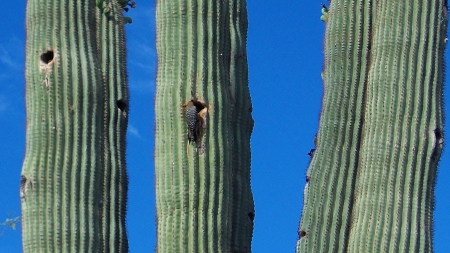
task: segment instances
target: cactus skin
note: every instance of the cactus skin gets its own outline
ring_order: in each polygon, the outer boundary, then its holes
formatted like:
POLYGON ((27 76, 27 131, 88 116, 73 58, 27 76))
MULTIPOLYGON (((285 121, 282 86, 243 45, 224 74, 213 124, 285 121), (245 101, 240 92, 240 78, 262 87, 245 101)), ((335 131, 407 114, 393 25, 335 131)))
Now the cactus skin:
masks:
POLYGON ((317 148, 307 173, 309 179, 305 189, 303 210, 299 230, 300 237, 297 243, 297 252, 432 252, 432 219, 434 204, 434 188, 437 166, 442 148, 442 139, 433 130, 442 128, 443 122, 442 96, 444 75, 444 54, 447 19, 443 0, 433 1, 363 1, 333 0, 329 9, 325 40, 325 66, 324 75, 325 91, 319 129, 317 148))
POLYGON ((125 22, 123 21, 122 8, 114 1, 110 2, 113 15, 108 16, 102 15, 101 11, 95 11, 98 26, 97 33, 97 51, 99 55, 104 90, 103 91, 106 97, 104 107, 104 152, 105 162, 103 174, 103 193, 101 209, 103 222, 102 223, 102 232, 103 252, 128 252, 128 245, 125 224, 128 184, 128 179, 126 169, 126 134, 128 122, 129 104, 128 79, 126 65, 125 22))
POLYGON ((156 127, 155 167, 156 171, 157 221, 157 252, 251 252, 251 241, 253 229, 253 217, 254 209, 252 193, 250 187, 250 137, 253 126, 253 120, 251 114, 251 101, 248 88, 248 77, 246 52, 247 15, 246 4, 244 0, 224 1, 196 1, 166 0, 157 2, 157 44, 158 60, 157 91, 155 103, 156 127), (194 97, 207 105, 208 110, 206 129, 196 145, 188 145, 186 120, 184 112, 186 104, 194 97))
POLYGON ((110 2, 111 14, 107 18, 96 5, 96 1, 75 1, 28 0, 27 6, 26 83, 27 134, 26 152, 22 172, 21 192, 22 206, 23 248, 24 252, 126 252, 128 248, 125 226, 127 180, 125 164, 125 136, 127 124, 126 109, 118 110, 117 100, 128 101, 127 81, 125 59, 125 44, 121 8, 116 2, 110 2), (42 55, 49 50, 54 52, 42 55))

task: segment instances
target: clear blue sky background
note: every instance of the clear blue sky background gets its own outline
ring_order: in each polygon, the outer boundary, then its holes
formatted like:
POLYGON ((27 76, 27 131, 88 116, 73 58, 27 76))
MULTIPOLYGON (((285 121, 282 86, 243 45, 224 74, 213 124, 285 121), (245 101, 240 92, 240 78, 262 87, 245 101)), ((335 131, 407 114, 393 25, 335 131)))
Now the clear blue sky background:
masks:
MULTIPOLYGON (((324 23, 320 21, 321 1, 273 0, 260 1, 248 0, 249 23, 248 44, 249 78, 254 111, 255 126, 252 138, 252 185, 256 208, 256 216, 253 243, 253 253, 294 252, 300 215, 305 174, 309 160, 307 153, 313 146, 314 136, 317 130, 323 89, 320 75, 323 64, 323 47, 324 23)), ((130 249, 131 253, 154 252, 156 241, 153 151, 155 75, 156 71, 155 27, 155 1, 137 0, 137 8, 128 13, 133 19, 133 24, 127 26, 129 86, 131 94, 130 117, 128 133, 128 147, 129 197, 127 221, 130 249)), ((4 221, 11 211, 14 217, 20 215, 19 183, 25 144, 25 118, 24 95, 25 1, 3 1, 0 10, 1 23, 0 58, 0 221, 4 221)), ((449 196, 450 170, 450 155, 445 150, 439 168, 436 190, 435 231, 434 237, 436 253, 450 253, 450 205, 449 196)), ((0 253, 21 253, 21 229, 14 230, 8 229, 0 239, 0 253)), ((450 93, 446 84, 446 101, 450 93)), ((450 115, 448 101, 445 114, 450 115)), ((445 56, 449 63, 449 52, 445 56)))

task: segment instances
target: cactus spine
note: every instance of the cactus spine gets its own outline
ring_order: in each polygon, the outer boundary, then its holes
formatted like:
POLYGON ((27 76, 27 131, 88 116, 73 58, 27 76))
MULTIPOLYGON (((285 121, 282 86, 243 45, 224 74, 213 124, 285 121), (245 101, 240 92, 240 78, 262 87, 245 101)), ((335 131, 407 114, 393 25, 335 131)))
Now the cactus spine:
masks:
POLYGON ((308 171, 309 180, 304 198, 304 204, 299 231, 300 237, 297 243, 297 252, 432 252, 432 218, 436 170, 442 147, 442 136, 434 131, 443 127, 442 104, 445 37, 447 26, 447 11, 443 1, 367 1, 333 0, 330 5, 325 40, 325 91, 316 151, 308 171))
POLYGON ((105 1, 112 10, 107 17, 96 5, 95 1, 78 1, 28 0, 27 7, 26 84, 27 138, 26 152, 22 172, 21 191, 23 223, 23 252, 126 252, 128 248, 125 226, 127 179, 125 164, 125 138, 128 108, 124 107, 128 102, 124 32, 121 8, 116 1, 105 1))
POLYGON ((247 18, 246 4, 244 0, 224 1, 200 1, 163 0, 157 2, 157 42, 158 60, 157 92, 155 104, 156 116, 156 143, 155 154, 158 238, 157 252, 250 252, 253 227, 253 199, 250 187, 250 137, 253 126, 251 114, 251 102, 248 87, 246 48, 247 18), (184 113, 186 105, 191 99, 196 99, 208 108, 207 123, 196 143, 188 145, 187 126, 184 113))

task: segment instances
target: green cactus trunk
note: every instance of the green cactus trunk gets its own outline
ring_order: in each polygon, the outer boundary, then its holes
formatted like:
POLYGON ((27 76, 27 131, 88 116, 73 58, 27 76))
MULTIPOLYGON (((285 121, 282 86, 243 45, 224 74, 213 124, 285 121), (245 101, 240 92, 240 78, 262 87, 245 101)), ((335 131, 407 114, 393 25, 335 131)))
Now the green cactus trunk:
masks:
POLYGON ((21 182, 23 241, 24 252, 126 252, 128 248, 125 227, 127 180, 125 164, 125 137, 127 124, 128 98, 125 56, 125 42, 122 9, 116 1, 106 1, 102 4, 111 8, 108 15, 103 14, 102 8, 98 8, 95 1, 29 0, 27 4, 26 89, 27 127, 27 142, 21 182))
POLYGON ((333 0, 329 9, 325 40, 325 64, 324 75, 325 91, 316 151, 309 167, 304 195, 304 204, 296 252, 432 252, 432 222, 435 180, 438 161, 442 150, 442 131, 443 121, 442 102, 445 37, 447 26, 447 10, 443 0, 433 1, 363 1, 333 0))
POLYGON ((158 59, 157 92, 155 105, 156 115, 156 143, 155 154, 158 238, 157 252, 251 252, 254 212, 253 199, 250 187, 250 137, 253 126, 251 99, 249 95, 246 50, 247 17, 246 4, 244 0, 224 1, 214 1, 200 0, 193 1, 171 0, 160 0, 157 5, 157 43, 158 59), (187 127, 185 116, 185 106, 193 98, 197 107, 204 110, 200 113, 199 136, 198 141, 188 144, 187 127))

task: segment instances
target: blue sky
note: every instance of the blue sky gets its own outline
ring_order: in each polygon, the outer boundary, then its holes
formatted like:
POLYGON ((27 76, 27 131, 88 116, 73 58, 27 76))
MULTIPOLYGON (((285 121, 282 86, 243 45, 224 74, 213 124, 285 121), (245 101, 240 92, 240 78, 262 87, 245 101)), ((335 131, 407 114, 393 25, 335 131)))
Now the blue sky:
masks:
MULTIPOLYGON (((323 47, 324 23, 320 21, 320 1, 268 0, 264 1, 248 0, 249 22, 248 42, 249 82, 253 105, 253 114, 255 125, 252 137, 252 183, 256 212, 253 246, 253 252, 294 252, 300 215, 305 174, 309 160, 307 153, 313 146, 314 136, 317 130, 323 90, 320 75, 323 65, 323 47)), ((154 177, 153 152, 155 75, 156 71, 155 27, 155 1, 137 1, 137 8, 130 11, 129 16, 133 17, 133 24, 127 26, 129 87, 131 93, 127 159, 130 184, 127 221, 130 249, 131 253, 154 252, 156 241, 154 177)), ((0 49, 0 221, 4 221, 10 212, 15 216, 20 215, 19 183, 25 144, 24 69, 25 27, 25 1, 4 1, 0 10, 2 19, 0 49)), ((434 237, 436 253, 450 253, 450 214, 449 185, 450 179, 450 155, 444 150, 439 169, 436 190, 435 231, 434 237)), ((14 230, 8 229, 0 239, 0 253, 21 253, 21 229, 14 230)), ((447 101, 446 114, 450 116, 450 107, 447 101)), ((446 99, 449 95, 449 85, 446 85, 446 99)), ((448 51, 445 60, 450 60, 448 51)))

